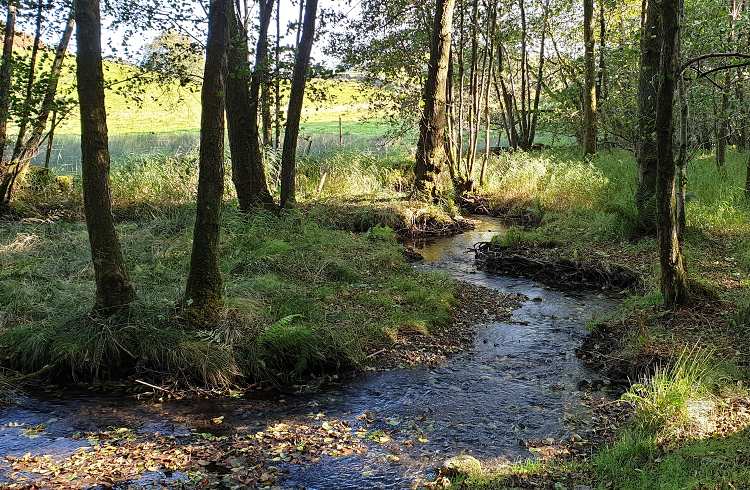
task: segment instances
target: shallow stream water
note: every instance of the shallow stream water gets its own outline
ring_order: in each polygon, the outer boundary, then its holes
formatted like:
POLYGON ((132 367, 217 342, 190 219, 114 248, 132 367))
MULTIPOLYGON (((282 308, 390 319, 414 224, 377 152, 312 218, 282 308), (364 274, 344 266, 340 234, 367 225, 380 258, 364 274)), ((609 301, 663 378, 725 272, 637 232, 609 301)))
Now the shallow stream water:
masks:
MULTIPOLYGON (((368 413, 369 428, 386 432, 395 444, 383 445, 368 441, 367 453, 336 459, 327 457, 312 465, 288 467, 284 488, 409 488, 416 482, 434 479, 438 466, 449 457, 468 453, 484 461, 517 461, 531 457, 526 441, 561 440, 585 428, 591 415, 582 400, 587 396, 578 386, 591 385, 598 375, 585 368, 573 353, 585 334, 585 323, 594 315, 614 307, 611 301, 595 294, 573 294, 550 289, 532 281, 491 275, 476 270, 472 244, 487 240, 504 229, 498 221, 482 218, 474 231, 418 247, 426 260, 417 267, 441 270, 458 279, 497 290, 522 294, 528 298, 509 320, 480 326, 472 348, 437 367, 394 370, 368 374, 316 392, 272 397, 268 400, 235 400, 147 403, 115 397, 85 395, 23 399, 19 405, 0 410, 0 488, 3 481, 2 456, 28 453, 64 456, 90 443, 76 434, 105 430, 109 427, 130 427, 141 433, 187 435, 193 430, 206 430, 214 417, 224 416, 221 431, 262 430, 270 424, 304 419, 313 412, 359 425, 358 416, 368 413), (30 437, 28 428, 39 425, 45 429, 30 437), (414 441, 418 434, 420 444, 399 445, 399 441, 414 441)), ((169 482, 167 477, 158 473, 146 475, 136 486, 169 482)))

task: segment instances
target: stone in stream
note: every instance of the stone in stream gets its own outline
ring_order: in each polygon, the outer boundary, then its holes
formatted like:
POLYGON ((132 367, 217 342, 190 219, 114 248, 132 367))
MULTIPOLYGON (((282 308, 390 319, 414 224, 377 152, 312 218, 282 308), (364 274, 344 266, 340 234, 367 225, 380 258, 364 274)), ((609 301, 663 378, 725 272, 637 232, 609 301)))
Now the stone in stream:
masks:
POLYGON ((466 476, 478 473, 481 471, 481 464, 479 460, 469 455, 460 455, 448 459, 443 464, 440 473, 446 476, 466 476))

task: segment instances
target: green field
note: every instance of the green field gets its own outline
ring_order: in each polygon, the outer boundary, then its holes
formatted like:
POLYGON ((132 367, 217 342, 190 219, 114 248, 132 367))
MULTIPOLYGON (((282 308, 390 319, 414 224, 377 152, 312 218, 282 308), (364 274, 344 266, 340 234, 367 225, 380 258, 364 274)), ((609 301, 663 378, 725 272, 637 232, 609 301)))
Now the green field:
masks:
MULTIPOLYGON (((108 61, 105 65, 105 77, 109 87, 106 93, 106 101, 111 154, 115 164, 130 157, 156 155, 179 155, 193 150, 198 147, 201 112, 200 105, 200 86, 182 87, 177 83, 162 85, 150 81, 135 89, 122 82, 135 75, 132 67, 108 61)), ((389 125, 380 117, 369 110, 368 98, 373 90, 355 81, 315 79, 309 82, 308 96, 305 101, 299 145, 301 153, 316 152, 339 146, 340 124, 344 147, 376 146, 389 129, 389 125)), ((78 173, 80 166, 80 125, 77 106, 61 123, 56 131, 50 162, 52 168, 64 173, 78 173)), ((68 56, 60 86, 60 94, 74 96, 75 58, 68 56)), ((288 86, 282 85, 282 112, 286 111, 288 86)), ((46 156, 43 151, 33 162, 42 166, 46 156)), ((10 131, 12 136, 15 128, 11 124, 10 131)))

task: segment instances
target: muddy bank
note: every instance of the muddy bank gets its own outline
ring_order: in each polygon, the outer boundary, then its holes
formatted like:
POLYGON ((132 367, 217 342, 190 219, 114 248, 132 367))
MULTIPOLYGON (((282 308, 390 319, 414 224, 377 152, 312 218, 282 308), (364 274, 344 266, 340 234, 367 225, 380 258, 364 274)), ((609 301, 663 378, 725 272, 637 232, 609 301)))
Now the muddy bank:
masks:
POLYGON ((617 291, 635 290, 642 287, 642 280, 636 272, 624 266, 606 261, 586 260, 576 260, 560 257, 560 249, 547 247, 521 246, 508 247, 490 242, 476 244, 475 250, 478 266, 482 269, 493 273, 530 278, 555 287, 570 289, 610 290, 617 291))
POLYGON ((456 302, 452 322, 431 328, 429 335, 417 329, 399 333, 391 346, 371 354, 369 367, 377 369, 390 369, 421 366, 436 366, 444 362, 451 356, 470 349, 479 329, 484 325, 509 320, 513 311, 520 307, 523 301, 527 299, 522 294, 504 293, 488 288, 461 281, 457 283, 455 292, 456 302))
POLYGON ((544 217, 544 211, 527 203, 517 202, 496 202, 484 196, 476 195, 463 196, 460 200, 459 205, 463 211, 471 215, 480 216, 486 216, 499 219, 506 225, 522 227, 526 229, 531 229, 537 227, 541 224, 544 217))

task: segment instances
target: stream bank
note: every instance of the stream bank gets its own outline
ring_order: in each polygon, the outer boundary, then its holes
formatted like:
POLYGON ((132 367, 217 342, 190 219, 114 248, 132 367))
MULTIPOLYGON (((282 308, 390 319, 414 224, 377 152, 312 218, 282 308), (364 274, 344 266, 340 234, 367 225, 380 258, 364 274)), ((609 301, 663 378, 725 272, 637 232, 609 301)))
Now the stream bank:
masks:
POLYGON ((469 284, 527 298, 510 318, 499 318, 479 327, 467 350, 435 365, 370 373, 319 389, 300 389, 294 394, 266 394, 258 398, 153 403, 86 393, 63 392, 28 398, 0 413, 0 485, 21 489, 33 482, 43 487, 86 488, 98 485, 120 488, 159 486, 178 487, 235 486, 279 486, 290 488, 407 488, 436 479, 441 462, 455 455, 469 454, 489 464, 518 461, 553 451, 561 443, 583 444, 593 437, 591 399, 606 398, 607 381, 578 361, 574 351, 586 335, 585 323, 593 316, 613 310, 614 302, 600 294, 562 292, 527 279, 498 276, 477 270, 472 251, 475 243, 487 241, 505 228, 496 220, 480 219, 474 231, 428 244, 413 243, 425 261, 416 267, 443 271, 469 284))

